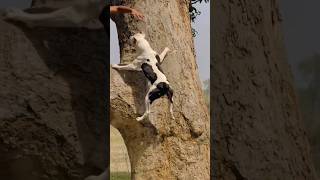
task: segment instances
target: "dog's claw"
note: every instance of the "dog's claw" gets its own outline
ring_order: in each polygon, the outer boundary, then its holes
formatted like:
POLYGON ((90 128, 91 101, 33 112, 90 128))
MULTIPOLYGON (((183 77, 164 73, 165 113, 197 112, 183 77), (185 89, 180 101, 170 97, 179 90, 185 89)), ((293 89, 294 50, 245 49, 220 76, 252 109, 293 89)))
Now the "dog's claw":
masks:
POLYGON ((138 121, 142 121, 144 118, 142 115, 141 117, 137 117, 136 120, 138 121))

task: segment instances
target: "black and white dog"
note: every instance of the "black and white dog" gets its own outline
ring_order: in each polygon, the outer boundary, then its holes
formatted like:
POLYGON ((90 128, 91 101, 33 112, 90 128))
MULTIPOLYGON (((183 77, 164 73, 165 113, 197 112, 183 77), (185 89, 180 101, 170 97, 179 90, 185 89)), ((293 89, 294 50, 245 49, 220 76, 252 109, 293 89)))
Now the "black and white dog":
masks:
POLYGON ((126 70, 143 71, 143 72, 149 83, 149 89, 145 98, 145 103, 146 109, 144 113, 141 117, 136 117, 139 122, 149 116, 150 110, 150 105, 157 99, 165 95, 167 95, 170 102, 170 110, 171 116, 174 120, 173 111, 173 91, 169 84, 167 79, 160 66, 164 59, 168 51, 170 51, 167 46, 159 56, 154 50, 153 50, 148 42, 145 38, 145 34, 138 33, 130 37, 130 39, 135 45, 135 49, 139 55, 131 64, 121 66, 116 64, 111 66, 115 69, 122 70, 126 70))

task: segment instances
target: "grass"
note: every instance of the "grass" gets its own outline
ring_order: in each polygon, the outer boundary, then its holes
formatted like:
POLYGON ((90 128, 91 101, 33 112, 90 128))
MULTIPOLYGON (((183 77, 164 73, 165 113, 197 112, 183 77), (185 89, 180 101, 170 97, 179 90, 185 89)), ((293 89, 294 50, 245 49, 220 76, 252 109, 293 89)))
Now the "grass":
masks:
POLYGON ((113 172, 130 172, 130 163, 129 158, 125 144, 122 137, 119 132, 115 128, 111 126, 110 129, 111 130, 110 135, 110 158, 111 156, 110 162, 111 168, 110 166, 110 171, 113 172))
POLYGON ((126 172, 111 172, 110 176, 110 180, 130 180, 131 178, 131 177, 130 173, 126 172))

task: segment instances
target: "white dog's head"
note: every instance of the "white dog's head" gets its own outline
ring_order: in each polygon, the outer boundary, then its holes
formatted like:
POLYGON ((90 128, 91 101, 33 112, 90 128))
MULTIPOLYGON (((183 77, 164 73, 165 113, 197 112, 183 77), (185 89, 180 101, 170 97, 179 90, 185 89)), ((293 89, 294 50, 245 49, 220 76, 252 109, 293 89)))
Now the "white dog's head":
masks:
POLYGON ((145 39, 145 34, 143 33, 138 33, 134 34, 134 35, 130 37, 131 44, 135 44, 139 41, 143 39, 145 39))
POLYGON ((130 37, 130 43, 135 46, 136 50, 146 50, 150 48, 150 46, 148 42, 145 38, 145 34, 143 33, 138 33, 134 34, 134 35, 130 37))

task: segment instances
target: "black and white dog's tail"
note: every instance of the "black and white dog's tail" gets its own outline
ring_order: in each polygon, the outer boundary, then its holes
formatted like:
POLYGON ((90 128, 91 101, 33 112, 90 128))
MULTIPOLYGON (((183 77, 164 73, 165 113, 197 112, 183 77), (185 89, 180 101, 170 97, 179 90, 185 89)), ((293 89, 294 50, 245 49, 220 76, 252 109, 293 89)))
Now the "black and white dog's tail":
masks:
POLYGON ((170 102, 170 110, 171 116, 174 120, 175 119, 173 113, 173 90, 169 87, 169 88, 167 92, 167 96, 170 102))

